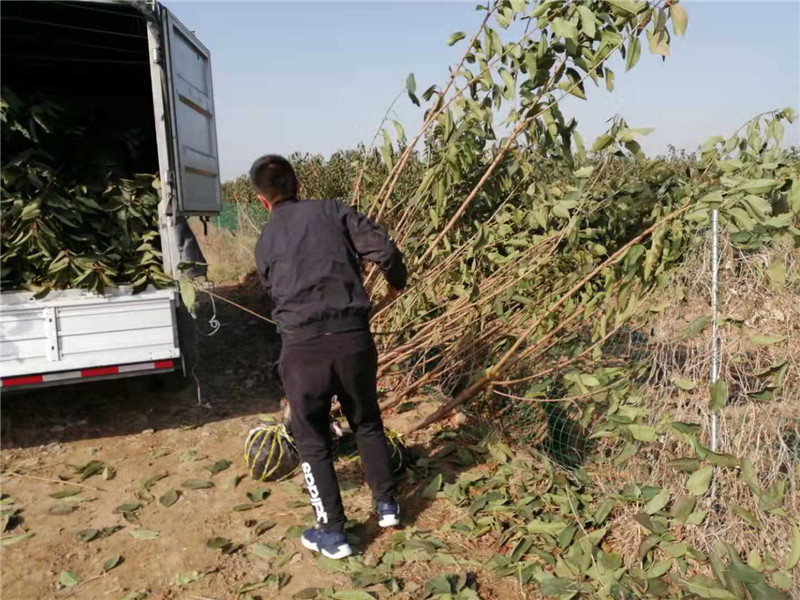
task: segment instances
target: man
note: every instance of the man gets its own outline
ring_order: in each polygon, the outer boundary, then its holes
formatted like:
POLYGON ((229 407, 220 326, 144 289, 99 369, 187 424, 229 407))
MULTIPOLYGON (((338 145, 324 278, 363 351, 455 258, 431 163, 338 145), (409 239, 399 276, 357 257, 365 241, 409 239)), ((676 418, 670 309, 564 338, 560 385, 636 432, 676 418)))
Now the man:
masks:
POLYGON ((259 276, 276 304, 273 314, 283 341, 279 370, 290 405, 292 430, 318 526, 303 532, 302 545, 335 560, 352 554, 344 532, 345 517, 333 461, 330 428, 331 398, 336 395, 354 433, 381 527, 399 525, 399 510, 395 498, 395 481, 377 399, 377 352, 369 328, 370 302, 361 281, 360 258, 378 264, 393 291, 404 288, 408 274, 401 254, 389 237, 374 227, 365 216, 333 200, 298 200, 299 184, 291 164, 281 156, 268 155, 255 160, 249 175, 260 202, 272 213, 256 244, 255 257, 259 276))

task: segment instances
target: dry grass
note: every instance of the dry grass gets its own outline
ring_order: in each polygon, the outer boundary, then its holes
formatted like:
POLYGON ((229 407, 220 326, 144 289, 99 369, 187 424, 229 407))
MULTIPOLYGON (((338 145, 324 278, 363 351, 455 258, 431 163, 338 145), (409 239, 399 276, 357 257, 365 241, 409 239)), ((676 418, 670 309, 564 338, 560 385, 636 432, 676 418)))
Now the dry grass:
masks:
POLYGON ((258 237, 255 229, 251 227, 241 228, 235 232, 215 226, 212 222, 208 224, 207 234, 204 234, 202 223, 194 222, 191 227, 197 237, 209 267, 208 274, 209 280, 217 284, 238 281, 254 270, 254 248, 258 237))
MULTIPOLYGON (((781 246, 756 252, 743 252, 721 242, 719 301, 721 353, 720 377, 728 382, 728 403, 718 414, 717 451, 753 462, 760 489, 752 491, 737 468, 717 468, 711 494, 698 501, 698 507, 709 511, 703 526, 685 528, 685 540, 700 550, 710 551, 717 540, 728 542, 744 555, 754 550, 783 562, 790 548, 792 526, 800 521, 800 315, 800 280, 797 276, 800 259, 799 251, 781 246), (759 495, 770 489, 783 488, 783 499, 777 512, 759 504, 759 495), (786 274, 784 283, 769 270, 782 263, 786 274), (743 509, 753 515, 755 527, 742 517, 743 509), (775 367, 785 363, 781 384, 775 367), (764 400, 764 392, 773 386, 772 400, 764 400), (754 340, 754 336, 764 336, 781 341, 754 340)), ((647 350, 651 366, 643 403, 653 424, 674 422, 697 423, 703 429, 698 439, 707 447, 711 437, 708 386, 711 364, 711 327, 690 339, 683 338, 687 325, 697 318, 710 315, 709 244, 703 251, 687 259, 662 297, 653 300, 656 307, 661 301, 666 308, 655 317, 649 317, 650 335, 647 350), (678 377, 696 383, 692 390, 684 390, 674 383, 678 377)), ((667 464, 674 458, 695 456, 690 445, 668 434, 642 450, 625 468, 646 476, 644 482, 673 491, 673 497, 686 494, 685 483, 687 476, 667 464)), ((639 535, 626 535, 617 540, 634 554, 639 535)), ((631 533, 636 526, 629 515, 619 517, 621 529, 631 533)))

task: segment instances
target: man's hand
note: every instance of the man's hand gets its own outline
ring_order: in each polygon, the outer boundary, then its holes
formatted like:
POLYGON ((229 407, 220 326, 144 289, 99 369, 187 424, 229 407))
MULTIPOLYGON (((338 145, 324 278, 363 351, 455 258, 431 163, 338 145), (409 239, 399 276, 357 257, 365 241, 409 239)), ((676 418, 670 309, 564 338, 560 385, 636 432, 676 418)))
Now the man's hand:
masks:
POLYGON ((399 296, 401 292, 390 285, 387 285, 388 289, 386 295, 378 302, 373 307, 370 313, 370 318, 374 317, 377 314, 383 310, 394 300, 399 296))

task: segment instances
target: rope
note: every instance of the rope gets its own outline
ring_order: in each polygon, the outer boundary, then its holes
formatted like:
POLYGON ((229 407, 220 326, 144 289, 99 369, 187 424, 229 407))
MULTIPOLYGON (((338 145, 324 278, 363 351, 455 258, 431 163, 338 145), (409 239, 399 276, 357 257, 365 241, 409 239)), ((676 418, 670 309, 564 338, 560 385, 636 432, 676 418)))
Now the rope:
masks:
MULTIPOLYGON (((207 334, 197 329, 199 333, 206 337, 211 337, 217 333, 222 326, 221 322, 217 319, 217 311, 214 296, 216 295, 208 292, 211 296, 212 312, 212 316, 208 319, 208 324, 211 328, 211 332, 207 334)), ((202 291, 207 291, 200 288, 196 288, 202 291)))
MULTIPOLYGON (((197 288, 201 291, 209 295, 212 299, 212 305, 214 298, 221 300, 270 324, 277 325, 276 322, 260 314, 229 299, 217 294, 203 288, 197 288)), ((401 330, 396 330, 398 331, 374 332, 371 333, 375 336, 397 335, 403 331, 401 330)), ((219 321, 216 320, 216 310, 214 307, 215 313, 209 323, 216 329, 209 336, 214 334, 219 327, 219 321), (215 321, 217 325, 215 326, 211 321, 215 321)))
POLYGON ((237 303, 229 299, 214 293, 200 287, 199 290, 207 294, 211 297, 221 300, 239 309, 252 315, 273 325, 277 325, 276 322, 260 314, 237 303))

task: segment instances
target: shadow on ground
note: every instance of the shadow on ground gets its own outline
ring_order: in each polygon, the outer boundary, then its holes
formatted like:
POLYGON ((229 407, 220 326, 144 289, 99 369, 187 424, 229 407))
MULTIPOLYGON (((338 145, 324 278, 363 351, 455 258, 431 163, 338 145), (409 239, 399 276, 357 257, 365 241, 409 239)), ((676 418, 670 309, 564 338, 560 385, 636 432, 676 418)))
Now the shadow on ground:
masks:
MULTIPOLYGON (((272 366, 279 354, 279 341, 274 326, 218 300, 212 305, 209 296, 201 295, 197 322, 199 359, 195 372, 199 385, 199 403, 197 385, 192 381, 178 389, 167 376, 148 376, 4 393, 2 399, 2 449, 21 448, 62 442, 136 434, 148 429, 164 429, 200 425, 228 418, 278 410, 281 393, 272 366), (214 311, 222 327, 213 335, 207 336, 211 329, 208 322, 214 311)), ((241 284, 217 289, 217 293, 263 314, 268 311, 261 291, 251 279, 241 284)))

